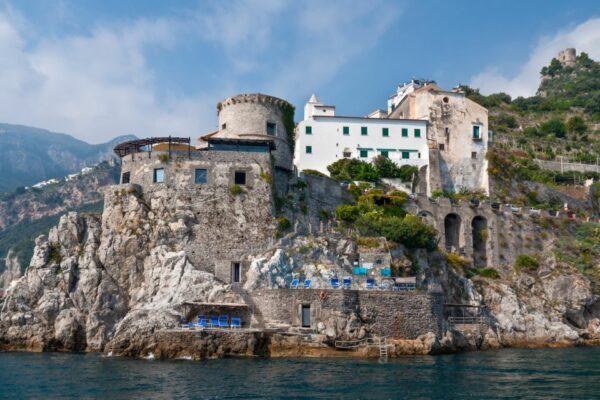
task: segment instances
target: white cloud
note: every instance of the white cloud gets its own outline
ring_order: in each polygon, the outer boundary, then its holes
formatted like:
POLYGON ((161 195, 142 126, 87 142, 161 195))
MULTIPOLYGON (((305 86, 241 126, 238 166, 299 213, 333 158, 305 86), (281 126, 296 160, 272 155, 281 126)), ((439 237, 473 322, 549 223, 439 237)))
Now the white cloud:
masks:
POLYGON ((560 50, 569 47, 574 47, 579 52, 583 51, 588 53, 592 59, 600 60, 600 18, 592 18, 570 29, 559 32, 551 37, 545 37, 540 40, 527 61, 514 76, 509 76, 494 68, 489 68, 471 78, 470 86, 480 88, 482 93, 487 94, 499 92, 506 92, 514 96, 531 96, 535 93, 539 85, 540 71, 543 66, 548 65, 551 59, 557 55, 560 50))

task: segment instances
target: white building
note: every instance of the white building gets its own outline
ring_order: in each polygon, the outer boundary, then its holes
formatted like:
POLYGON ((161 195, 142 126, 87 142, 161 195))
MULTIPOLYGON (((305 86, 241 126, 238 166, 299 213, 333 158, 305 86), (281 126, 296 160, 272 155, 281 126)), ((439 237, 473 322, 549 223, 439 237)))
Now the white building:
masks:
POLYGON ((304 120, 297 125, 294 164, 299 172, 310 168, 328 174, 327 166, 343 158, 356 158, 370 162, 375 157, 382 154, 400 165, 413 165, 420 168, 429 164, 429 154, 427 142, 427 120, 418 119, 388 119, 385 111, 377 110, 368 117, 358 117, 336 116, 335 106, 326 105, 318 101, 314 94, 305 106, 304 113, 304 120))

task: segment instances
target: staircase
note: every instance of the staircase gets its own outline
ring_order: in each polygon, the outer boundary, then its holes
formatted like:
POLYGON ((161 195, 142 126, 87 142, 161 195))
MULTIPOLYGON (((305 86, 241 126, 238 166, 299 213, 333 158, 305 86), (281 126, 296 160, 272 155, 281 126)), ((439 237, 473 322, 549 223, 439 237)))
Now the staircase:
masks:
POLYGON ((388 338, 384 337, 379 339, 379 348, 380 354, 379 363, 387 363, 388 361, 388 350, 387 339, 388 338))

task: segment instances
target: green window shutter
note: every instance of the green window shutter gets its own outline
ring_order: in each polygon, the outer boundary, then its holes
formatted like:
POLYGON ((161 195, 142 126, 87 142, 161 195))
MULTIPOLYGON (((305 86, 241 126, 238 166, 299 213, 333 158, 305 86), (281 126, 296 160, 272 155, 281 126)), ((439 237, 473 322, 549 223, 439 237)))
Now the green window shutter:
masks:
POLYGON ((368 156, 368 151, 366 150, 360 150, 360 157, 363 158, 367 158, 368 156))
POLYGON ((361 127, 361 135, 366 136, 368 134, 368 130, 367 127, 361 127))
POLYGON ((408 137, 408 129, 406 128, 402 128, 402 137, 408 137))
POLYGON ((343 129, 343 135, 349 135, 349 128, 348 126, 344 126, 343 129))
POLYGON ((308 135, 312 134, 312 127, 310 126, 306 126, 305 129, 305 133, 308 135))
POLYGON ((414 134, 416 138, 420 138, 421 137, 421 133, 420 129, 415 129, 414 132, 414 134))
POLYGON ((473 137, 474 139, 478 139, 480 138, 479 133, 479 126, 473 126, 473 137))
POLYGON ((403 151, 402 154, 402 159, 409 159, 410 157, 410 152, 406 151, 403 151))
POLYGON ((387 158, 389 158, 389 152, 386 150, 381 150, 381 155, 387 158))
POLYGON ((387 128, 382 128, 382 136, 384 137, 388 137, 389 135, 389 129, 387 128))
POLYGON ((306 146, 306 154, 312 154, 312 146, 306 146))

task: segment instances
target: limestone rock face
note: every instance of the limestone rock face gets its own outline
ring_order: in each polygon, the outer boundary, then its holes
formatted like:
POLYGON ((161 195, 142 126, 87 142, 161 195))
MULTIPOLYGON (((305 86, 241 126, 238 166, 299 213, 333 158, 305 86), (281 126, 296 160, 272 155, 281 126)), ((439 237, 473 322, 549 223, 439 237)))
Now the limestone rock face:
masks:
POLYGON ((21 266, 17 257, 15 253, 10 249, 7 254, 5 262, 6 268, 0 275, 0 299, 5 290, 9 289, 12 283, 21 277, 21 266))
POLYGON ((216 281, 213 274, 197 269, 177 247, 187 233, 183 220, 177 216, 158 220, 156 213, 152 215, 140 194, 133 191, 112 197, 101 219, 96 216, 71 213, 62 216, 57 226, 51 229, 48 236, 38 236, 31 263, 23 277, 15 281, 7 290, 0 314, 0 349, 55 350, 77 350, 102 351, 111 340, 115 343, 129 340, 134 336, 144 337, 157 329, 177 326, 183 318, 182 304, 189 301, 242 302, 238 295, 232 292, 229 286, 216 281))

